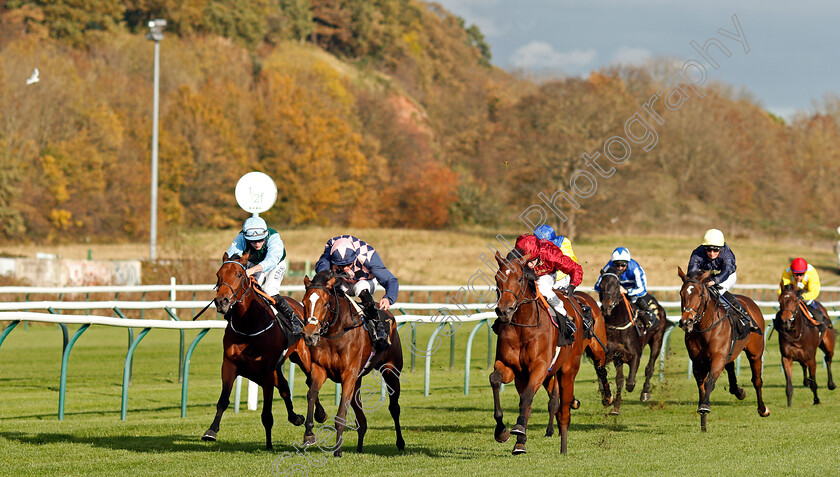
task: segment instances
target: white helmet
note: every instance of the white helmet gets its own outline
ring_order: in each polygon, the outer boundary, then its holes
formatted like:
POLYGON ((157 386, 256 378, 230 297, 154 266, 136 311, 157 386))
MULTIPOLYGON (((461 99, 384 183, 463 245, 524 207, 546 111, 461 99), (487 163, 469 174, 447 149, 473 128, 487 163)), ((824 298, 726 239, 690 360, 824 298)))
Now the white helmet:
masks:
POLYGON ((250 217, 243 223, 243 232, 246 240, 251 241, 258 241, 264 239, 268 236, 268 229, 265 220, 260 217, 250 217))
POLYGON ((624 247, 617 247, 613 252, 611 258, 612 261, 624 261, 628 262, 632 259, 629 250, 624 247))
POLYGON ((705 232, 701 246, 708 246, 723 247, 725 242, 724 235, 720 230, 716 229, 710 229, 705 232))

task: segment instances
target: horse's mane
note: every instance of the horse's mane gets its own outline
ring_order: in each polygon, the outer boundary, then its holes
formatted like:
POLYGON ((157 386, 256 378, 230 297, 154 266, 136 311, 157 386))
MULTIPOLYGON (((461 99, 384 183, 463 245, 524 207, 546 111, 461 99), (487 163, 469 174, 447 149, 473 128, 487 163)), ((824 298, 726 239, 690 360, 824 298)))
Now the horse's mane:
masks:
POLYGON ((602 273, 603 274, 609 273, 619 276, 620 274, 618 270, 615 266, 610 266, 607 270, 602 273))
POLYGON ((798 292, 798 288, 792 282, 784 285, 781 289, 782 293, 783 292, 789 291, 798 292))
POLYGON ((343 278, 336 276, 331 270, 327 269, 316 273, 310 282, 310 286, 318 286, 322 287, 327 288, 327 283, 331 278, 336 278, 335 286, 341 287, 344 283, 343 278))
POLYGON ((696 270, 690 273, 685 277, 689 280, 699 281, 700 276, 707 272, 703 270, 696 270))
MULTIPOLYGON (((537 278, 536 273, 529 267, 523 264, 522 268, 524 276, 530 288, 534 291, 535 289, 535 282, 537 278)), ((525 252, 520 249, 515 247, 508 253, 506 257, 506 261, 510 262, 519 260, 525 256, 525 252)))

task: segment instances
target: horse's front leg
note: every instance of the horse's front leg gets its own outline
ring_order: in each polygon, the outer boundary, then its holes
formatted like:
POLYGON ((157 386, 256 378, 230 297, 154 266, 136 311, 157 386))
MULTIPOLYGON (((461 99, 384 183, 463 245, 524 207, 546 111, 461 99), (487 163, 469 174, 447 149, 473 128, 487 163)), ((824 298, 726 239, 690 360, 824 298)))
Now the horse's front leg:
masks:
MULTIPOLYGON (((266 440, 266 450, 272 450, 271 432, 273 425, 273 416, 272 412, 273 396, 276 381, 273 375, 269 374, 263 381, 261 385, 263 392, 263 407, 261 415, 261 420, 265 430, 266 440)), ((288 384, 286 384, 287 390, 288 392, 288 384)))
POLYGON ((792 402, 793 389, 792 378, 792 364, 793 362, 792 357, 787 356, 783 356, 781 360, 782 367, 785 375, 786 383, 785 391, 787 399, 787 406, 791 408, 792 402))
POLYGON ((316 443, 315 435, 312 430, 314 425, 314 421, 313 417, 315 413, 315 409, 316 405, 319 401, 319 392, 326 379, 326 371, 321 366, 313 365, 310 377, 308 380, 309 388, 307 394, 307 412, 305 422, 305 428, 303 444, 308 446, 316 443))
POLYGON ((701 431, 706 432, 706 416, 710 410, 708 402, 705 401, 707 395, 706 390, 707 377, 709 373, 708 363, 692 360, 692 370, 698 389, 699 398, 698 399, 698 408, 697 412, 701 414, 701 431))
POLYGON ((811 356, 807 363, 809 373, 810 383, 810 388, 813 394, 813 404, 816 405, 821 403, 818 397, 817 388, 818 388, 815 376, 816 370, 816 361, 815 356, 811 356))
POLYGON ((544 386, 549 396, 548 409, 549 418, 545 436, 550 438, 554 433, 554 419, 557 417, 559 409, 559 388, 557 384, 556 376, 552 376, 544 381, 544 386))
POLYGON ((827 374, 828 378, 827 387, 829 390, 833 390, 837 387, 834 382, 831 367, 831 363, 833 358, 835 341, 835 333, 833 329, 829 329, 825 331, 819 347, 824 352, 824 362, 826 366, 827 374))
POLYGON ((236 366, 230 361, 224 358, 221 369, 222 389, 221 394, 217 403, 217 411, 214 419, 209 429, 202 435, 202 440, 207 441, 216 441, 218 432, 220 427, 220 422, 223 414, 229 405, 229 399, 233 384, 236 378, 236 366))
POLYGON ((724 366, 727 372, 729 383, 729 390, 730 394, 734 395, 738 400, 742 400, 746 397, 746 393, 744 389, 740 387, 737 382, 737 376, 735 368, 735 362, 731 361, 724 366))
POLYGON ((514 456, 526 453, 527 427, 532 408, 533 399, 536 393, 540 388, 546 374, 546 368, 538 368, 532 370, 528 380, 521 379, 517 379, 517 388, 520 394, 519 413, 516 425, 511 429, 511 433, 517 435, 517 441, 512 452, 514 456))
POLYGON ((357 453, 362 453, 363 449, 363 443, 367 428, 367 423, 365 415, 362 408, 362 399, 360 391, 361 387, 361 377, 356 381, 350 404, 351 408, 354 413, 356 418, 358 435, 357 448, 357 453))
MULTIPOLYGON (((340 404, 335 417, 336 439, 336 445, 333 455, 340 458, 343 454, 342 450, 343 440, 343 433, 347 426, 347 409, 354 397, 356 390, 354 383, 357 382, 358 369, 345 370, 341 377, 342 393, 340 404)), ((359 436, 362 438, 366 430, 366 420, 363 413, 355 416, 358 425, 356 427, 359 432, 359 436)))
POLYGON ((631 358, 628 364, 629 370, 626 385, 626 390, 629 394, 631 392, 635 389, 636 381, 636 377, 640 363, 641 353, 635 355, 635 350, 638 348, 634 348, 634 353, 631 353, 631 358))
MULTIPOLYGON (((650 399, 651 385, 651 381, 658 358, 661 351, 662 335, 661 331, 649 342, 650 352, 649 360, 645 369, 645 382, 639 399, 643 402, 648 402, 650 399)), ((664 319, 661 316, 660 319, 664 319)))
POLYGON ((513 370, 497 360, 495 364, 494 371, 489 377, 490 384, 493 392, 494 406, 494 418, 496 422, 496 426, 494 432, 494 436, 497 442, 504 443, 509 439, 510 433, 503 421, 503 413, 500 401, 500 388, 502 383, 507 383, 512 380, 514 375, 513 370))
POLYGON ((289 383, 282 372, 282 368, 278 367, 274 372, 274 378, 275 376, 274 384, 277 388, 281 397, 284 401, 286 408, 289 422, 296 426, 299 426, 304 423, 304 416, 295 413, 290 390, 289 383))
POLYGON ((624 384, 624 376, 623 367, 624 363, 621 355, 617 353, 614 358, 614 365, 616 373, 615 375, 616 385, 616 390, 615 395, 613 398, 613 408, 609 414, 612 415, 619 415, 622 398, 622 392, 624 384))

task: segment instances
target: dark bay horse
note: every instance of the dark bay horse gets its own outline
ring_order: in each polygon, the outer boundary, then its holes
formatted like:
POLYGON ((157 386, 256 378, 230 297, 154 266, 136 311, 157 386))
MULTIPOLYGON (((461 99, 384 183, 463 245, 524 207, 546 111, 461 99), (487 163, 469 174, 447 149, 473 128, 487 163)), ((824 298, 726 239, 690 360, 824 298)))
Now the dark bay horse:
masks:
POLYGON ((616 370, 616 393, 611 414, 616 415, 620 414, 621 394, 624 383, 623 365, 627 363, 629 370, 626 385, 627 392, 632 392, 636 384, 636 376, 645 347, 650 347, 650 356, 645 371, 645 379, 640 398, 642 402, 650 401, 651 380, 656 362, 661 350, 664 334, 669 325, 665 310, 656 302, 659 321, 655 327, 645 330, 636 317, 633 308, 626 295, 621 289, 618 272, 614 267, 601 274, 599 298, 606 325, 609 354, 616 370))
MULTIPOLYGON (((786 386, 787 406, 791 406, 793 390, 792 379, 792 364, 794 360, 800 363, 803 369, 807 366, 808 374, 806 381, 813 393, 813 404, 820 404, 817 392, 817 385, 815 377, 816 365, 816 348, 822 349, 827 368, 828 380, 827 386, 830 391, 836 388, 832 378, 831 363, 834 354, 835 338, 835 329, 827 328, 821 333, 817 322, 812 319, 798 293, 794 284, 780 284, 782 290, 779 297, 780 311, 775 326, 778 331, 779 343, 786 380, 786 386)), ((824 307, 820 306, 825 317, 829 316, 824 307)))
POLYGON ((518 436, 513 451, 514 455, 525 453, 527 423, 530 416, 533 399, 540 386, 545 386, 550 395, 549 416, 557 416, 561 439, 561 453, 567 453, 568 429, 571 415, 570 406, 574 398, 574 381, 580 366, 586 342, 583 337, 581 318, 563 294, 559 294, 570 317, 574 319, 577 330, 574 343, 562 347, 556 357, 554 352, 559 330, 552 324, 548 310, 541 304, 537 295, 533 273, 526 265, 530 257, 516 248, 504 258, 497 252, 495 256, 500 268, 496 275, 496 284, 499 295, 496 312, 502 325, 499 329, 494 369, 489 378, 494 397, 495 439, 499 442, 507 442, 511 433, 518 436), (516 425, 509 430, 504 423, 500 399, 500 385, 514 381, 520 397, 519 414, 516 425), (551 377, 557 377, 553 385, 551 377))
POLYGON ((374 369, 378 370, 384 379, 389 395, 389 410, 395 424, 397 449, 404 450, 405 446, 400 427, 400 376, 403 365, 403 356, 395 319, 390 312, 386 312, 391 320, 391 347, 375 353, 360 313, 341 289, 343 281, 328 270, 317 273, 311 281, 306 276, 304 282, 306 289, 303 300, 305 317, 304 340, 309 348, 312 364, 312 371, 308 394, 308 406, 305 424, 304 445, 316 444, 316 438, 313 432, 313 406, 317 405, 318 393, 327 378, 342 385, 342 394, 340 404, 335 417, 336 441, 334 456, 340 457, 342 453, 343 434, 348 422, 346 418, 348 404, 355 413, 358 435, 357 452, 361 452, 368 423, 363 410, 374 411, 380 406, 379 387, 361 386, 362 377, 374 369))
MULTIPOLYGON (((260 385, 263 390, 263 406, 261 418, 266 434, 266 449, 272 449, 271 430, 273 423, 272 406, 274 387, 278 389, 285 402, 289 421, 296 426, 303 424, 303 417, 294 412, 288 383, 282 372, 282 364, 286 356, 301 367, 309 382, 310 364, 310 355, 305 345, 299 340, 284 353, 287 343, 285 334, 276 323, 273 312, 259 295, 254 280, 246 276, 247 252, 241 257, 224 255, 222 264, 217 274, 215 305, 218 312, 224 315, 228 321, 223 340, 224 355, 221 369, 222 391, 217 404, 217 413, 210 427, 201 438, 206 441, 216 441, 222 416, 229 404, 230 393, 237 376, 242 376, 260 385)), ((300 303, 288 297, 283 297, 298 314, 303 311, 300 303)), ((327 418, 323 408, 318 402, 318 420, 322 422, 327 418)))
MULTIPOLYGON (((725 309, 712 294, 711 290, 705 284, 709 279, 712 271, 694 272, 687 276, 678 266, 678 274, 683 282, 680 292, 682 313, 679 326, 685 331, 685 342, 688 353, 693 365, 693 373, 698 386, 699 398, 698 412, 701 416, 701 431, 706 431, 706 417, 710 411, 709 400, 717 379, 725 367, 729 380, 729 392, 742 401, 747 393, 738 386, 734 363, 735 358, 744 350, 747 354, 752 374, 752 382, 756 392, 758 414, 764 418, 771 413, 763 401, 762 392, 762 357, 765 343, 763 334, 749 333, 744 339, 734 340, 734 327, 728 319, 725 309)), ((734 295, 761 330, 765 330, 765 324, 761 311, 752 299, 741 295, 734 295)))

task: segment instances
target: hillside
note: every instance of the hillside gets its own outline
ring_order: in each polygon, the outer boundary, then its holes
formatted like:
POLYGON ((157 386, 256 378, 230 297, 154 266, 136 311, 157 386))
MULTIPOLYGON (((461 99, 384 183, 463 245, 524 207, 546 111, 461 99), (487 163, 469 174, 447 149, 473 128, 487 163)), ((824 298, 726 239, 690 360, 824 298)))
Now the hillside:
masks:
POLYGON ((113 0, 91 3, 14 0, 0 7, 0 171, 0 240, 46 243, 101 243, 138 241, 148 236, 151 144, 152 43, 143 38, 148 18, 168 18, 161 47, 160 183, 158 230, 162 236, 235 227, 244 217, 231 195, 237 178, 253 169, 269 173, 279 185, 279 200, 264 217, 279 229, 321 226, 439 230, 484 227, 524 231, 523 213, 553 197, 558 211, 544 218, 571 237, 623 234, 654 235, 663 230, 692 237, 709 227, 743 230, 750 234, 831 239, 840 220, 840 97, 827 95, 810 116, 801 115, 790 124, 767 113, 746 94, 721 83, 704 85, 704 95, 691 94, 690 87, 665 78, 657 68, 624 67, 591 73, 587 78, 566 78, 534 82, 492 67, 492 56, 479 29, 434 4, 413 0, 294 0, 247 2, 128 2, 113 0), (663 123, 628 123, 661 88, 684 97, 677 108, 658 107, 663 123), (608 139, 621 136, 627 154, 598 173, 583 155, 616 155, 608 139), (36 66, 42 74, 38 84, 23 83, 36 66))

